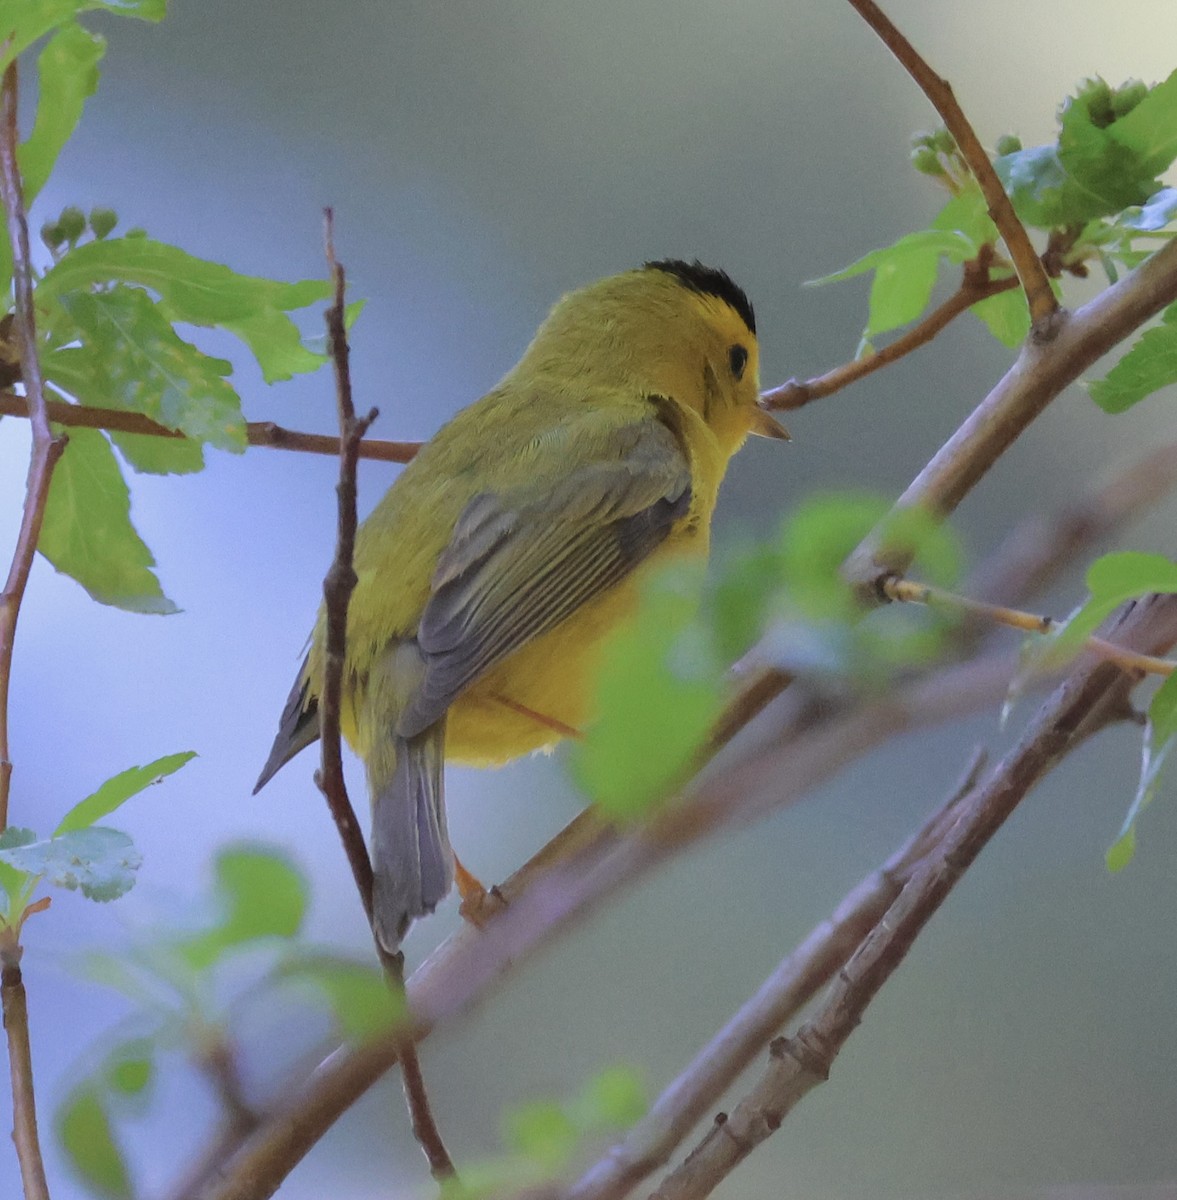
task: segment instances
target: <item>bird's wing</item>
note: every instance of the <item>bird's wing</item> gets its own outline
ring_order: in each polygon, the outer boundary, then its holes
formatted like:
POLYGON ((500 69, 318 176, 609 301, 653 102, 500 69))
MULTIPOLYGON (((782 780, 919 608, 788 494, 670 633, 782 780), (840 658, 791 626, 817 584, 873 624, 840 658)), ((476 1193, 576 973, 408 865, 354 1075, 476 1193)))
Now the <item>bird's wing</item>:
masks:
POLYGON ((667 537, 673 524, 687 513, 691 500, 689 464, 674 434, 659 420, 649 419, 611 431, 605 446, 596 446, 592 463, 567 466, 558 478, 476 496, 463 511, 438 562, 416 638, 425 660, 425 673, 398 722, 398 735, 410 738, 436 721, 468 685, 519 647, 550 629, 630 573, 667 537))

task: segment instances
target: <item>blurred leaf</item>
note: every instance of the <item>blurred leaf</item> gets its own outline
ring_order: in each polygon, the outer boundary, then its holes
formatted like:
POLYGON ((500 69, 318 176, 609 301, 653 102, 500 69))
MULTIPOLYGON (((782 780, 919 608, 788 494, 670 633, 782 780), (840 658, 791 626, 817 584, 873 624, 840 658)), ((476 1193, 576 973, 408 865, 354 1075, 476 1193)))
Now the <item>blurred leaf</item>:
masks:
POLYGON ((55 830, 54 836, 90 826, 122 805, 126 800, 178 770, 197 755, 189 750, 162 757, 145 766, 129 768, 108 780, 94 793, 71 808, 55 830))
POLYGON ((1145 232, 1155 232, 1165 227, 1177 217, 1177 188, 1165 187, 1156 192, 1143 206, 1131 208, 1117 220, 1119 225, 1133 230, 1145 232))
POLYGON ((166 15, 166 0, 0 0, 0 28, 6 33, 0 48, 0 72, 43 36, 70 22, 81 12, 99 11, 157 22, 166 15))
POLYGON ((15 847, 0 849, 0 860, 30 875, 42 877, 51 885, 79 891, 89 899, 104 902, 118 898, 133 887, 135 873, 143 860, 129 836, 119 831, 103 827, 91 827, 15 847))
POLYGON ((971 181, 946 203, 931 223, 931 229, 958 232, 967 239, 972 248, 970 259, 983 244, 996 242, 997 230, 988 212, 987 203, 975 179, 971 181))
POLYGON ((105 51, 105 40, 72 22, 65 25, 46 45, 38 59, 37 112, 32 132, 18 152, 26 207, 31 204, 46 182, 61 150, 76 128, 86 101, 96 90, 99 79, 98 64, 105 51))
POLYGON ((578 1107, 582 1109, 593 1128, 625 1129, 633 1125, 644 1116, 648 1108, 646 1089, 639 1073, 630 1065, 618 1064, 603 1070, 590 1081, 582 1094, 578 1107))
POLYGON ((743 547, 730 556, 709 588, 713 635, 715 639, 717 652, 724 663, 733 662, 744 654, 762 633, 770 603, 782 586, 781 558, 779 548, 771 543, 743 547))
POLYGON ((939 517, 920 507, 907 507, 892 510, 878 522, 879 541, 884 553, 900 552, 911 557, 913 564, 932 582, 943 587, 952 587, 960 577, 963 557, 959 542, 953 530, 939 517))
MULTIPOLYGON (((31 879, 28 874, 0 860, 0 885, 8 896, 8 917, 14 921, 21 915, 15 911, 16 906, 22 902, 22 895, 31 879)), ((12 849, 30 845, 38 839, 36 833, 31 829, 9 826, 0 833, 0 850, 12 849)))
POLYGON ((151 568, 155 560, 131 524, 129 492, 108 443, 99 431, 74 427, 53 476, 38 547, 57 570, 74 578, 99 602, 141 613, 168 614, 179 611, 163 591, 151 568))
POLYGON ((515 1152, 551 1171, 557 1171, 566 1165, 576 1148, 579 1136, 576 1126, 561 1106, 551 1101, 538 1101, 519 1106, 508 1112, 505 1119, 504 1139, 515 1152))
POLYGON ((881 498, 861 493, 844 492, 813 496, 801 503, 789 517, 783 530, 782 563, 792 602, 803 616, 826 621, 848 621, 858 613, 860 607, 841 576, 841 565, 846 557, 888 511, 888 503, 881 498))
POLYGON ((1031 323, 1027 301, 1021 288, 1014 288, 989 297, 971 306, 970 311, 982 321, 997 340, 1011 348, 1017 348, 1024 342, 1029 333, 1031 323))
POLYGON ((610 818, 629 820, 643 817, 681 778, 718 713, 722 694, 719 671, 693 619, 698 605, 690 575, 673 571, 650 581, 634 619, 611 635, 604 649, 595 686, 599 715, 572 750, 571 769, 577 782, 610 818))
POLYGON ((382 973, 369 965, 324 952, 300 951, 285 958, 279 971, 279 978, 308 981, 329 1004, 343 1037, 354 1042, 361 1042, 388 1031, 404 1016, 403 1003, 394 997, 382 973))
POLYGON ((127 1096, 140 1096, 151 1083, 155 1068, 155 1045, 151 1038, 139 1037, 117 1044, 107 1055, 103 1071, 105 1081, 112 1091, 127 1096))
POLYGON ((39 286, 39 294, 46 299, 84 290, 96 284, 119 281, 149 288, 160 296, 167 319, 203 326, 219 325, 232 331, 248 345, 268 379, 288 378, 291 372, 317 370, 322 358, 293 344, 300 339, 297 328, 285 313, 328 298, 331 292, 330 282, 315 280, 287 283, 237 274, 224 265, 199 259, 163 242, 129 235, 86 243, 68 252, 46 273, 39 286))
POLYGON ((217 893, 225 909, 225 916, 217 926, 203 934, 179 942, 176 949, 188 964, 199 970, 209 967, 228 950, 243 943, 269 937, 290 938, 301 928, 307 905, 307 887, 303 876, 291 862, 278 852, 253 846, 241 845, 222 850, 217 857, 215 867, 217 893))
POLYGON ((1128 112, 1109 127, 1110 136, 1121 145, 1130 150, 1141 174, 1151 178, 1159 175, 1169 167, 1177 156, 1177 70, 1161 83, 1149 89, 1147 95, 1128 112))
POLYGON ((1092 563, 1085 577, 1090 597, 1067 621, 1059 631, 1043 639, 1044 655, 1051 662, 1062 661, 1079 650, 1088 637, 1122 604, 1129 600, 1152 593, 1177 593, 1177 562, 1162 555, 1133 552, 1108 553, 1092 563))
POLYGON ((73 1090, 56 1114, 56 1130, 59 1141, 73 1168, 92 1191, 109 1200, 131 1200, 133 1191, 125 1160, 115 1140, 109 1117, 96 1085, 88 1084, 73 1090))
POLYGON ((1145 330, 1103 379, 1088 384, 1092 400, 1106 412, 1117 413, 1125 411, 1158 389, 1177 381, 1177 303, 1164 309, 1161 325, 1145 330))
POLYGON ((1027 148, 998 158, 994 161, 994 167, 1020 218, 1025 224, 1041 229, 1050 229, 1067 224, 1069 215, 1069 192, 1073 185, 1059 159, 1056 145, 1045 145, 1027 148))
POLYGON ((1125 816, 1124 821, 1116 840, 1107 852, 1106 860, 1109 870, 1118 871, 1127 865, 1134 855, 1136 842, 1136 823, 1141 813, 1154 799, 1163 770, 1177 740, 1177 673, 1168 677, 1154 695, 1149 708, 1148 723, 1143 743, 1141 774, 1135 796, 1125 816))
POLYGON ((57 302, 83 344, 59 349, 43 357, 45 376, 89 405, 142 413, 166 427, 226 450, 241 452, 248 443, 238 395, 223 378, 233 370, 230 362, 206 355, 177 335, 165 315, 143 289, 117 286, 99 293, 77 292, 57 296, 57 302))

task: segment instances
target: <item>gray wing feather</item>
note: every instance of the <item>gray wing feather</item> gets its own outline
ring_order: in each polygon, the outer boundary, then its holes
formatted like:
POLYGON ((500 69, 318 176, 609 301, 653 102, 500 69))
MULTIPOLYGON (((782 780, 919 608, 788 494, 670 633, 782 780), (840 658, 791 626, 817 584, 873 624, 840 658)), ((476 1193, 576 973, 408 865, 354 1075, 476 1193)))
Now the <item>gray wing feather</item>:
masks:
POLYGON ((410 738, 436 722, 465 687, 519 647, 550 629, 631 572, 666 538, 675 522, 687 513, 691 499, 689 466, 672 432, 657 421, 617 431, 618 459, 574 469, 538 502, 535 487, 478 495, 467 505, 439 562, 416 636, 426 670, 398 723, 397 733, 410 738))

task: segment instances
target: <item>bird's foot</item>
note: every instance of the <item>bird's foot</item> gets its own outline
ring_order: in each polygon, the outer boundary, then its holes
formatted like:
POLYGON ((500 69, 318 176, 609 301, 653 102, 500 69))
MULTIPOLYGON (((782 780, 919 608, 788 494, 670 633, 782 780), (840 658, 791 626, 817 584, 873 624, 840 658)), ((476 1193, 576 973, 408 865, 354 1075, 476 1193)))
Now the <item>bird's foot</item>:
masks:
POLYGON ((461 917, 478 928, 484 928, 486 924, 497 912, 506 907, 507 900, 496 884, 488 890, 472 873, 467 870, 455 854, 455 881, 461 900, 459 911, 461 917))

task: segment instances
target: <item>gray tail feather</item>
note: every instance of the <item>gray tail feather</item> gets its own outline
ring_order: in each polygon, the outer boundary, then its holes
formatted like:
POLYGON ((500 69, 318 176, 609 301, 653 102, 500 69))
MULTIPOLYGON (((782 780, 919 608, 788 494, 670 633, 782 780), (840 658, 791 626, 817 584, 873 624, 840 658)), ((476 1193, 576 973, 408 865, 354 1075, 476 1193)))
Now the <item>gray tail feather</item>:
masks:
POLYGON ((368 770, 373 809, 371 847, 374 882, 374 921, 378 938, 387 950, 394 954, 413 920, 431 912, 449 892, 454 878, 454 862, 446 827, 443 774, 445 717, 411 738, 396 737, 396 765, 391 777, 379 781, 368 770))
POLYGON ((319 737, 317 698, 309 695, 309 683, 306 679, 306 663, 305 660, 287 700, 279 722, 279 728, 268 758, 254 787, 253 794, 257 794, 282 766, 319 737))

